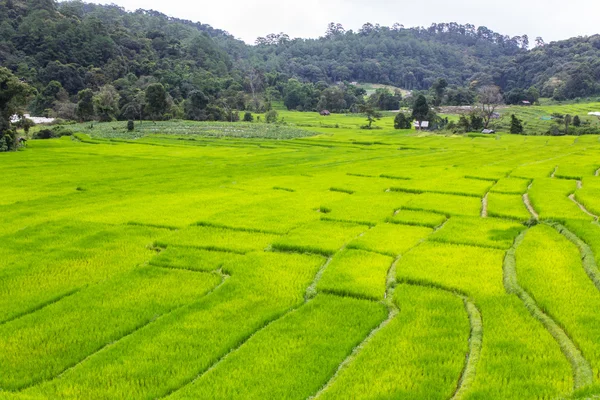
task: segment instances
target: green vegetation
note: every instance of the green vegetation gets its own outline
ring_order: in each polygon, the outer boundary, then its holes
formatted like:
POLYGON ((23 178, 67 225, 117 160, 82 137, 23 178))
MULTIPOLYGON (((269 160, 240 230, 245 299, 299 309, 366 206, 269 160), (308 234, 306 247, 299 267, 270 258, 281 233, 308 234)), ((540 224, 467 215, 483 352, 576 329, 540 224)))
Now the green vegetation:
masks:
POLYGON ((469 330, 469 323, 463 303, 459 297, 443 291, 416 286, 400 284, 396 287, 393 301, 402 311, 369 342, 348 367, 343 369, 335 381, 317 398, 324 399, 354 398, 359 399, 390 397, 401 399, 450 399, 456 388, 456 379, 461 373, 467 348, 469 330))
POLYGON ((376 300, 382 300, 385 294, 386 288, 386 277, 393 260, 391 257, 379 254, 361 250, 355 250, 347 249, 337 254, 325 270, 317 286, 317 289, 328 293, 332 293, 344 296, 356 296, 354 297, 376 300))
POLYGON ((355 115, 320 115, 279 110, 280 127, 300 132, 292 138, 260 136, 261 129, 277 124, 188 123, 187 133, 174 133, 183 122, 157 122, 163 133, 138 132, 127 137, 125 123, 113 131, 113 124, 77 125, 73 136, 31 141, 23 151, 2 153, 0 160, 4 173, 18 177, 0 193, 0 354, 4 369, 0 379, 1 399, 136 398, 372 398, 541 399, 600 395, 598 332, 594 312, 600 305, 600 226, 593 215, 600 210, 599 145, 598 137, 445 136, 426 133, 397 133, 390 113, 375 124, 383 129, 363 131, 364 117, 355 115), (240 126, 253 134, 226 137, 226 130, 240 126), (224 135, 208 135, 202 128, 225 131, 224 135), (525 202, 539 218, 536 222, 525 202))
POLYGON ((306 305, 270 325, 250 339, 245 346, 185 388, 169 397, 175 399, 195 399, 199 398, 226 399, 234 397, 261 398, 271 397, 282 398, 306 398, 318 390, 334 372, 339 364, 352 349, 361 342, 363 338, 385 318, 385 307, 377 303, 361 300, 325 295, 320 295, 306 305))

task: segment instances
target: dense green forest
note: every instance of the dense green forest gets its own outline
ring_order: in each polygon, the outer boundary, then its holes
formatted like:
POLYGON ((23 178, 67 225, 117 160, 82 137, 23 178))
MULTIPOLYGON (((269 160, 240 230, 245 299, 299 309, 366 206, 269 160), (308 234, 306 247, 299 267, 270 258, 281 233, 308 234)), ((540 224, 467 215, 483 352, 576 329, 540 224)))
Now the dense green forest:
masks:
POLYGON ((577 38, 546 44, 538 37, 534 48, 527 35, 509 37, 482 27, 452 23, 434 24, 427 28, 384 27, 367 23, 358 31, 347 30, 340 24, 331 23, 322 37, 315 39, 293 39, 282 33, 259 38, 253 46, 246 45, 228 33, 205 24, 176 19, 152 10, 127 11, 115 5, 95 5, 77 1, 57 2, 50 0, 0 0, 0 64, 33 88, 27 107, 31 113, 75 120, 152 119, 183 118, 193 120, 237 120, 239 111, 267 112, 274 101, 283 102, 288 109, 303 110, 357 111, 369 107, 384 110, 398 109, 400 105, 410 105, 411 99, 403 99, 400 91, 379 90, 368 98, 355 82, 385 84, 426 95, 433 105, 473 105, 480 87, 492 85, 500 86, 506 103, 517 103, 523 100, 535 101, 541 96, 563 100, 600 94, 600 36, 577 38))

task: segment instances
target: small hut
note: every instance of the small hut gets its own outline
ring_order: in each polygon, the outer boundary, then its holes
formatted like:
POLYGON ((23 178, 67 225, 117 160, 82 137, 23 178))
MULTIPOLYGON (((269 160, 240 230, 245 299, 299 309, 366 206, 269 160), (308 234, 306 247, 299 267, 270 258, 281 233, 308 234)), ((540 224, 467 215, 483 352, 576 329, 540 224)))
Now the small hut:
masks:
POLYGON ((330 111, 326 110, 322 110, 320 113, 321 116, 329 116, 331 115, 330 111))

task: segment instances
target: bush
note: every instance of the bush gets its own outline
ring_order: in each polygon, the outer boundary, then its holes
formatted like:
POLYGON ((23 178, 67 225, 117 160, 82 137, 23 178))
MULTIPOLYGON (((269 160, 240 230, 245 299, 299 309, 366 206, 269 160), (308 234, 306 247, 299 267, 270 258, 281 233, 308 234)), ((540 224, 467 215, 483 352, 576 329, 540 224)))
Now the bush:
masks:
POLYGON ((407 117, 405 114, 400 112, 396 116, 394 120, 394 128, 397 129, 404 129, 402 130, 411 129, 412 127, 412 119, 411 117, 407 117))
POLYGON ((265 115, 265 121, 268 123, 276 123, 279 115, 277 111, 273 110, 269 110, 265 115))
POLYGON ((513 114, 511 116, 511 120, 510 133, 513 134, 523 134, 524 129, 523 128, 523 121, 519 119, 513 114))
POLYGON ((135 127, 134 121, 132 120, 128 120, 127 125, 127 130, 130 132, 134 131, 135 127))
POLYGON ((57 138, 65 136, 73 136, 73 131, 66 129, 62 126, 57 126, 51 129, 43 129, 35 133, 33 136, 34 139, 48 139, 57 138))
POLYGON ((35 139, 49 139, 58 137, 54 131, 50 129, 42 129, 34 134, 33 137, 35 139))
POLYGON ((247 112, 244 114, 243 121, 246 122, 253 122, 254 118, 254 117, 251 112, 247 112))

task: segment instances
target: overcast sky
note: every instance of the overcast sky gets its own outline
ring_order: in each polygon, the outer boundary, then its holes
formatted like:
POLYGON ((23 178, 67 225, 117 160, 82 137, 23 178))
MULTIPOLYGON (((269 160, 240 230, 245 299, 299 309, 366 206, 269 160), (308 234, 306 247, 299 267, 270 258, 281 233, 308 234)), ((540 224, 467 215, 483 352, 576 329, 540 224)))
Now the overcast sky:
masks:
POLYGON ((131 11, 140 8, 156 10, 171 16, 209 24, 216 28, 225 30, 248 43, 253 43, 257 37, 273 33, 285 32, 291 37, 315 38, 323 35, 329 22, 339 22, 347 29, 357 30, 366 22, 388 26, 397 22, 406 26, 428 26, 434 22, 448 22, 471 23, 477 26, 485 26, 495 31, 512 36, 528 34, 532 43, 537 36, 542 36, 546 42, 582 35, 600 34, 600 0, 504 0, 500 1, 468 0, 301 0, 201 0, 193 2, 188 0, 111 0, 100 3, 115 3, 131 11))

